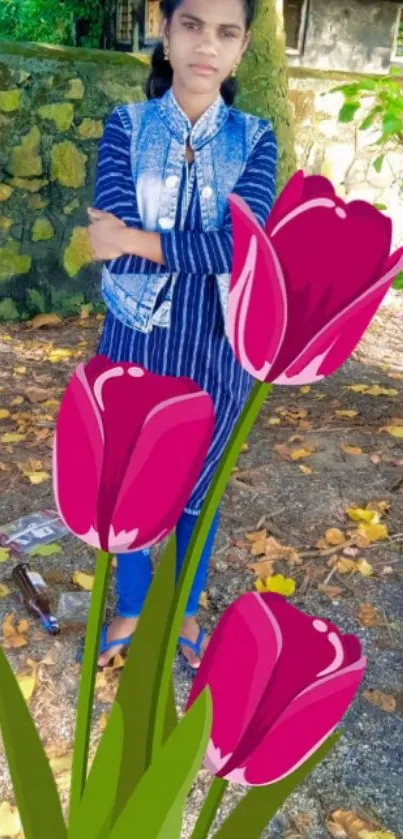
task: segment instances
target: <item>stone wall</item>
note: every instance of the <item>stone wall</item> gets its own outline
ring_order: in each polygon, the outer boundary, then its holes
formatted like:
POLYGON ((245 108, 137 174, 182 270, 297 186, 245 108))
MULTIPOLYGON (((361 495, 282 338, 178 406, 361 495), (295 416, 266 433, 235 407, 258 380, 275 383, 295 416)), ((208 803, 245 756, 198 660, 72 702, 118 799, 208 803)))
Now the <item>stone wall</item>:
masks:
POLYGON ((93 203, 98 140, 103 134, 104 123, 115 105, 144 98, 143 83, 148 71, 148 58, 104 51, 0 42, 0 319, 26 319, 39 312, 73 313, 85 302, 99 303, 99 265, 90 261, 84 230, 88 223, 86 208, 93 203))
POLYGON ((389 0, 309 0, 304 42, 301 54, 288 56, 289 67, 307 67, 315 69, 344 71, 366 73, 386 73, 391 63, 392 53, 400 5, 389 0))
POLYGON ((321 74, 317 72, 310 75, 290 71, 289 86, 289 96, 292 104, 295 122, 296 148, 299 165, 307 174, 322 174, 331 180, 340 196, 348 201, 359 199, 378 204, 383 211, 392 218, 393 226, 393 247, 403 246, 403 145, 391 140, 382 148, 385 158, 379 173, 374 169, 373 162, 381 153, 379 145, 374 145, 374 141, 381 135, 378 127, 362 131, 358 128, 367 112, 374 105, 372 97, 367 97, 365 106, 357 112, 353 123, 339 123, 336 118, 344 100, 342 92, 330 93, 330 89, 348 81, 339 74, 321 74))
MULTIPOLYGON (((93 202, 98 140, 102 136, 104 123, 117 104, 144 99, 143 84, 148 72, 149 59, 146 55, 0 42, 0 320, 27 319, 40 312, 74 313, 86 302, 99 307, 100 264, 91 261, 86 245, 85 229, 88 225, 87 209, 93 202)), ((403 244, 402 149, 390 142, 384 166, 379 174, 370 165, 379 153, 379 147, 370 148, 373 132, 359 132, 354 124, 338 124, 336 115, 343 102, 342 94, 329 94, 330 88, 351 79, 351 75, 289 68, 289 94, 295 117, 298 164, 306 173, 322 173, 331 179, 340 195, 348 199, 361 198, 385 205, 394 222, 394 245, 403 244)))

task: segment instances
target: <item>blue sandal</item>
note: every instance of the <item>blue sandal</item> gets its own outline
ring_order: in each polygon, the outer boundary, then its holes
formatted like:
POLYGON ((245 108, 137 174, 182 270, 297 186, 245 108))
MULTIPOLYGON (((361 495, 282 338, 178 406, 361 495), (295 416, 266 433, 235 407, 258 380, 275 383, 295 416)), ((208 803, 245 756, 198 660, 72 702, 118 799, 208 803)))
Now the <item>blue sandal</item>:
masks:
MULTIPOLYGON (((107 635, 108 625, 103 623, 101 630, 100 644, 98 656, 115 646, 122 646, 127 647, 130 643, 133 636, 131 635, 124 638, 113 640, 107 643, 107 635)), ((78 663, 82 663, 84 652, 85 639, 83 638, 81 641, 76 654, 76 660, 78 663)))
POLYGON ((178 640, 178 651, 180 658, 181 666, 194 678, 198 671, 199 667, 194 667, 191 665, 181 649, 179 645, 188 646, 200 659, 202 655, 201 647, 207 631, 203 628, 200 628, 197 640, 193 642, 186 638, 180 636, 178 640))

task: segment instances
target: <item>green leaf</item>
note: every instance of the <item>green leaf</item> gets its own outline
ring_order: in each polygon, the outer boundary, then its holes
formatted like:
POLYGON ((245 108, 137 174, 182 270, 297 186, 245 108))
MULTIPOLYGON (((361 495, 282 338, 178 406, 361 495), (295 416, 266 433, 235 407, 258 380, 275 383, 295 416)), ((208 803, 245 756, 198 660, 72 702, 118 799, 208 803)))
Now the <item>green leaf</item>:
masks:
POLYGON ((383 120, 383 134, 385 137, 391 134, 400 133, 403 129, 403 123, 402 119, 398 117, 391 113, 387 113, 383 120))
POLYGON ((32 549, 29 554, 33 556, 51 556, 62 552, 61 546, 56 543, 52 544, 48 544, 40 545, 32 549))
POLYGON ((290 775, 276 783, 265 786, 252 788, 232 811, 230 815, 214 835, 214 839, 246 839, 260 839, 262 833, 273 817, 296 787, 300 785, 313 770, 327 755, 341 736, 339 732, 330 736, 312 756, 290 775))
POLYGON ((373 206, 377 209, 381 211, 385 211, 388 209, 387 206, 387 205, 381 203, 375 202, 373 202, 373 206))
POLYGON ((349 122, 353 120, 356 112, 360 108, 360 103, 352 102, 346 102, 342 107, 339 112, 338 118, 339 122, 345 123, 349 122))
POLYGON ((378 173, 381 171, 385 155, 381 155, 377 157, 373 163, 373 167, 378 173))
POLYGON ((393 288, 399 289, 403 289, 403 271, 396 276, 394 281, 392 285, 393 288))
POLYGON ((85 836, 95 836, 99 839, 109 836, 110 826, 110 821, 113 809, 123 747, 124 733, 124 723, 120 706, 114 701, 109 717, 107 726, 98 745, 96 754, 97 760, 93 762, 80 804, 69 824, 68 839, 80 839, 85 836))
POLYGON ((0 726, 9 769, 13 784, 15 799, 23 827, 25 839, 66 839, 67 833, 56 785, 48 760, 26 702, 6 657, 0 646, 0 726))
MULTIPOLYGON (((115 814, 120 813, 150 763, 153 729, 163 660, 165 655, 165 634, 173 596, 176 566, 176 537, 174 532, 165 550, 163 559, 157 569, 132 640, 126 663, 123 670, 115 700, 119 705, 123 717, 125 734, 118 776, 116 783, 115 812, 112 816, 112 824, 115 824, 115 814)), ((165 736, 168 736, 176 725, 177 719, 172 679, 166 712, 165 736)), ((101 753, 97 751, 89 774, 96 772, 100 778, 103 772, 107 774, 108 770, 101 753)), ((110 716, 102 738, 112 739, 110 716)))
POLYGON ((187 796, 196 776, 207 748, 212 722, 212 706, 210 693, 207 687, 191 707, 159 752, 148 770, 140 781, 109 835, 109 839, 125 839, 135 835, 145 839, 180 839, 183 815, 187 796))

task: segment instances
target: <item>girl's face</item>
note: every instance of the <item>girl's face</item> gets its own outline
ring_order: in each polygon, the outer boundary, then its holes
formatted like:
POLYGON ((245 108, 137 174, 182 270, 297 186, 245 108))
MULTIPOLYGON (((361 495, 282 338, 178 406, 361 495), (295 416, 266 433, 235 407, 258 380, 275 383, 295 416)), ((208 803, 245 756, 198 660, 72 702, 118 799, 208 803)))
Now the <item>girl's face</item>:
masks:
POLYGON ((169 41, 170 61, 174 74, 174 80, 191 92, 207 94, 219 90, 223 81, 230 76, 235 64, 239 60, 249 44, 250 34, 246 33, 244 6, 242 0, 184 0, 174 13, 169 27, 163 19, 161 33, 165 43, 169 41), (205 65, 208 70, 196 65, 205 65))

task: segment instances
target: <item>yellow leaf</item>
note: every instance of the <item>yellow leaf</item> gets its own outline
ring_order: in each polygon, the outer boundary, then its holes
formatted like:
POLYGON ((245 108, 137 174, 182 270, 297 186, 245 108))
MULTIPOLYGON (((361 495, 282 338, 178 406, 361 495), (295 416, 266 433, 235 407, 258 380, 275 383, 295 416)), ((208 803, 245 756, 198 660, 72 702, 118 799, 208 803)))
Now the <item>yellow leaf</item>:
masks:
POLYGON ((270 417, 267 421, 268 424, 271 425, 277 425, 281 424, 281 420, 279 418, 275 417, 270 417))
POLYGON ((362 455, 362 450, 360 447, 345 445, 347 444, 343 444, 342 443, 341 448, 345 453, 350 455, 353 456, 362 455))
POLYGON ((21 821, 17 809, 11 807, 7 801, 3 801, 0 805, 0 837, 15 837, 22 829, 21 821))
POLYGON ((336 416, 343 418, 352 418, 358 415, 359 412, 355 410, 336 410, 335 412, 336 416))
POLYGON ((7 561, 9 558, 9 549, 1 547, 0 548, 0 563, 3 562, 7 561))
POLYGON ((31 625, 27 619, 23 619, 18 623, 17 630, 18 633, 26 633, 31 625))
POLYGON ((350 385, 345 387, 344 389, 347 390, 358 393, 362 393, 367 391, 369 390, 369 386, 365 384, 353 384, 355 385, 350 385))
POLYGON ((387 396, 394 396, 398 395, 399 391, 393 388, 383 388, 378 385, 374 385, 367 389, 367 395, 378 396, 382 395, 387 396))
POLYGON ((311 456, 314 452, 314 450, 306 448, 301 448, 291 451, 290 457, 292 461, 296 461, 303 458, 311 456))
POLYGON ((18 433, 12 432, 8 433, 6 433, 2 435, 1 440, 2 443, 16 443, 22 441, 26 439, 26 435, 18 433))
POLYGON ((0 420, 6 419, 10 417, 10 411, 6 409, 0 409, 0 420))
POLYGON ((63 755, 55 756, 49 759, 50 766, 54 774, 57 775, 67 771, 71 770, 72 760, 72 753, 68 753, 63 755))
POLYGON ((330 559, 327 564, 331 567, 336 566, 336 569, 339 574, 345 574, 357 571, 356 570, 356 562, 346 557, 337 556, 330 559))
POLYGON ((379 690, 375 689, 370 689, 362 692, 363 697, 368 701, 376 705, 386 712, 395 712, 397 703, 394 696, 386 694, 379 690))
POLYGON ((12 400, 10 404, 13 406, 18 406, 20 405, 24 402, 24 398, 21 396, 17 396, 16 398, 12 400))
POLYGON ((337 546, 335 545, 343 544, 346 540, 345 534, 340 530, 336 528, 329 528, 325 534, 325 539, 327 544, 337 546))
POLYGON ((278 574, 278 575, 269 576, 263 580, 259 579, 255 582, 256 589, 261 592, 273 592, 281 594, 285 596, 289 596, 293 594, 296 586, 295 581, 291 578, 286 578, 282 575, 278 574))
POLYGON ((22 693, 26 701, 28 702, 32 696, 35 688, 36 682, 34 675, 17 675, 16 677, 20 687, 22 693))
POLYGON ((358 532, 367 538, 370 542, 374 542, 383 540, 388 537, 388 530, 387 526, 381 523, 360 523, 358 528, 358 532))
POLYGON ((49 473, 42 471, 38 472, 34 472, 30 474, 26 474, 25 476, 29 479, 32 484, 36 485, 41 483, 44 481, 49 479, 50 477, 49 473))
POLYGON ((3 598, 9 595, 10 593, 10 589, 6 586, 8 585, 2 584, 0 582, 0 598, 3 598))
POLYGON ((80 587, 86 591, 91 591, 93 586, 94 576, 83 572, 77 571, 73 573, 72 582, 80 587))
POLYGON ((300 464, 299 467, 300 470, 305 474, 311 474, 313 471, 312 467, 300 464))
POLYGON ((310 385, 306 385, 299 388, 300 392, 304 394, 308 393, 311 391, 311 387, 310 385))
POLYGON ((199 605, 204 608, 207 609, 209 608, 209 604, 208 600, 207 593, 206 591, 203 591, 200 596, 199 601, 199 605))
POLYGON ((396 438, 402 439, 403 437, 403 425, 401 426, 396 426, 392 425, 390 426, 386 426, 381 429, 387 432, 392 436, 396 438))
POLYGON ((18 367, 14 368, 14 373, 18 374, 19 375, 24 375, 26 372, 26 367, 22 366, 20 367, 18 367))
POLYGON ((49 361, 53 363, 57 363, 62 360, 70 358, 72 355, 72 350, 65 348, 60 348, 56 349, 52 349, 48 357, 49 361))
POLYGON ((354 521, 363 521, 369 523, 379 523, 379 514, 374 510, 350 507, 346 511, 350 519, 354 521))
POLYGON ((367 561, 365 558, 362 558, 356 562, 357 566, 362 576, 367 577, 371 576, 374 573, 373 568, 367 561))
POLYGON ((61 319, 58 315, 51 313, 47 314, 40 314, 34 317, 30 322, 31 328, 36 330, 45 326, 56 326, 62 323, 61 319))

